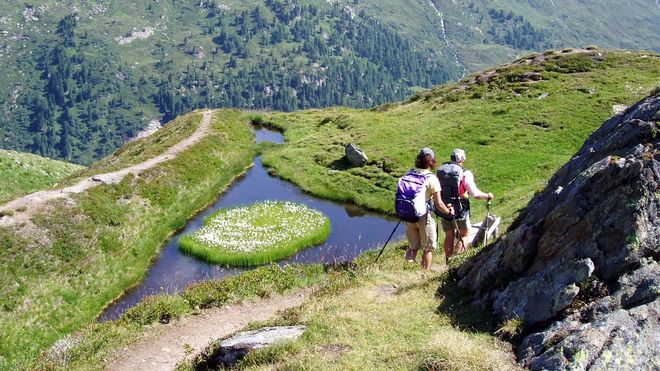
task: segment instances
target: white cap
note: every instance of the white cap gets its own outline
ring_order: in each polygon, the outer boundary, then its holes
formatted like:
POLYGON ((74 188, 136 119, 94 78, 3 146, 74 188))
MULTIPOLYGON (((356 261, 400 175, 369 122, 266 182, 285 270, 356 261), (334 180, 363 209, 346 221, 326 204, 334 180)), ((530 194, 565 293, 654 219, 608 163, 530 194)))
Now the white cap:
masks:
POLYGON ((422 157, 427 155, 433 158, 436 158, 432 149, 428 147, 425 147, 421 149, 418 155, 418 156, 422 157))
POLYGON ((452 162, 458 162, 465 161, 466 157, 465 151, 461 149, 455 149, 452 153, 450 157, 452 162))

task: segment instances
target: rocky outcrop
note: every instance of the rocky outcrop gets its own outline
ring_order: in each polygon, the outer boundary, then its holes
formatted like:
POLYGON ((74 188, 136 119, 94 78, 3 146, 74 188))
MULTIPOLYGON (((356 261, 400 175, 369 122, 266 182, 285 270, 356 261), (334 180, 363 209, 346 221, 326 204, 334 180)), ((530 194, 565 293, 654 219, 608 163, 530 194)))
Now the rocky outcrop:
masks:
POLYGON ((593 367, 597 369, 654 369, 648 365, 658 366, 658 356, 660 349, 657 341, 660 337, 660 302, 657 298, 660 288, 660 264, 652 262, 633 272, 622 276, 615 286, 613 294, 587 304, 582 310, 572 312, 543 331, 533 333, 525 337, 518 349, 518 359, 533 370, 574 368, 585 369, 593 367))
POLYGON ((345 155, 348 160, 351 164, 351 165, 360 167, 365 165, 368 161, 366 154, 359 148, 352 143, 348 143, 345 147, 345 155))
POLYGON ((511 282, 502 292, 495 294, 493 305, 493 311, 502 321, 516 318, 520 319, 527 325, 539 323, 553 317, 569 306, 580 291, 578 285, 586 281, 594 271, 594 263, 588 258, 575 261, 571 260, 554 262, 547 267, 529 277, 525 277, 511 282), (554 295, 547 295, 548 291, 554 295))
POLYGON ((134 41, 140 39, 146 39, 150 37, 154 32, 154 28, 150 27, 146 27, 140 30, 132 30, 127 36, 114 38, 116 42, 120 45, 124 45, 129 44, 134 41))
POLYGON ((573 158, 552 177, 544 191, 535 196, 509 229, 508 234, 456 270, 459 286, 472 292, 477 301, 491 310, 499 324, 515 319, 522 323, 523 337, 518 349, 519 362, 532 369, 658 367, 660 328, 658 324, 660 283, 660 130, 660 96, 656 93, 610 119, 595 131, 573 158))

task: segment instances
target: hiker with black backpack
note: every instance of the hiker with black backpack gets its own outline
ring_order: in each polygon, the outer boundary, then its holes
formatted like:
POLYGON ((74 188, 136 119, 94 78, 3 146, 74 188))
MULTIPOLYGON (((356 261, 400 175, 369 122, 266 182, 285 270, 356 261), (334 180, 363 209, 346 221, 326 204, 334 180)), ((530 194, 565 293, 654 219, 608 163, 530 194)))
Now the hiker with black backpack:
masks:
POLYGON ((465 151, 461 149, 455 149, 450 156, 451 161, 445 163, 439 167, 436 175, 442 188, 441 196, 443 203, 453 205, 454 215, 445 214, 443 210, 436 210, 436 214, 441 217, 442 228, 445 233, 444 247, 446 260, 456 253, 463 252, 466 248, 466 243, 465 239, 468 235, 471 227, 470 220, 470 204, 469 197, 491 201, 494 197, 493 194, 483 192, 477 188, 472 172, 464 169, 464 163, 466 159, 465 151))
POLYGON ((406 233, 409 244, 405 257, 408 262, 415 262, 418 250, 423 249, 421 265, 424 270, 428 270, 431 266, 433 250, 437 249, 437 231, 435 218, 431 211, 435 208, 450 215, 454 212, 444 204, 441 198, 441 187, 436 176, 431 172, 436 168, 437 164, 433 151, 427 147, 423 147, 415 159, 415 168, 410 170, 399 180, 396 194, 395 207, 397 215, 401 220, 406 221, 406 233))

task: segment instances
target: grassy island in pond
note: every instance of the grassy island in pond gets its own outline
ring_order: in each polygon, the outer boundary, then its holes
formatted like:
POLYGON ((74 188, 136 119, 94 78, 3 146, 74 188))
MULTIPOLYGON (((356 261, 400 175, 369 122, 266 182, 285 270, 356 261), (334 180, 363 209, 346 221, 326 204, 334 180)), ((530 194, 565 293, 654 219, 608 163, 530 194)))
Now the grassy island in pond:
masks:
POLYGON ((181 238, 179 246, 182 250, 211 263, 234 265, 257 265, 267 263, 290 256, 302 249, 326 241, 330 232, 330 221, 325 215, 304 205, 290 202, 267 201, 247 206, 222 210, 208 217, 201 229, 194 233, 181 238))

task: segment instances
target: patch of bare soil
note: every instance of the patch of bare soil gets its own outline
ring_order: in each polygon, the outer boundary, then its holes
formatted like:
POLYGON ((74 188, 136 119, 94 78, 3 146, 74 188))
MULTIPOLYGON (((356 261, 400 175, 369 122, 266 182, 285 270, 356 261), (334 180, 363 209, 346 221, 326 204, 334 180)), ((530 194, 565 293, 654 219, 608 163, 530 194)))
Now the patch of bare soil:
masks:
POLYGON ((161 163, 176 157, 180 153, 202 139, 206 134, 211 122, 212 114, 211 110, 204 112, 202 121, 196 131, 189 137, 169 148, 165 153, 135 165, 113 172, 95 175, 89 178, 83 180, 72 186, 60 189, 36 192, 26 196, 10 201, 4 205, 0 206, 0 210, 23 210, 0 218, 0 226, 11 226, 27 222, 35 212, 41 209, 46 202, 56 199, 63 198, 68 198, 70 195, 79 193, 103 183, 114 184, 118 183, 127 175, 131 173, 136 175, 161 163))
POLYGON ((352 350, 353 349, 350 345, 342 344, 329 344, 329 345, 317 347, 316 350, 321 353, 322 353, 332 359, 336 359, 340 358, 342 354, 352 350))
POLYGON ((107 370, 173 370, 178 363, 191 358, 205 349, 211 342, 228 336, 242 329, 249 323, 255 321, 263 321, 272 317, 278 312, 301 305, 310 295, 311 290, 302 290, 296 293, 284 296, 279 296, 234 306, 204 310, 200 315, 188 317, 173 321, 168 324, 159 324, 149 329, 140 341, 134 345, 124 350, 122 355, 108 365, 107 370))

